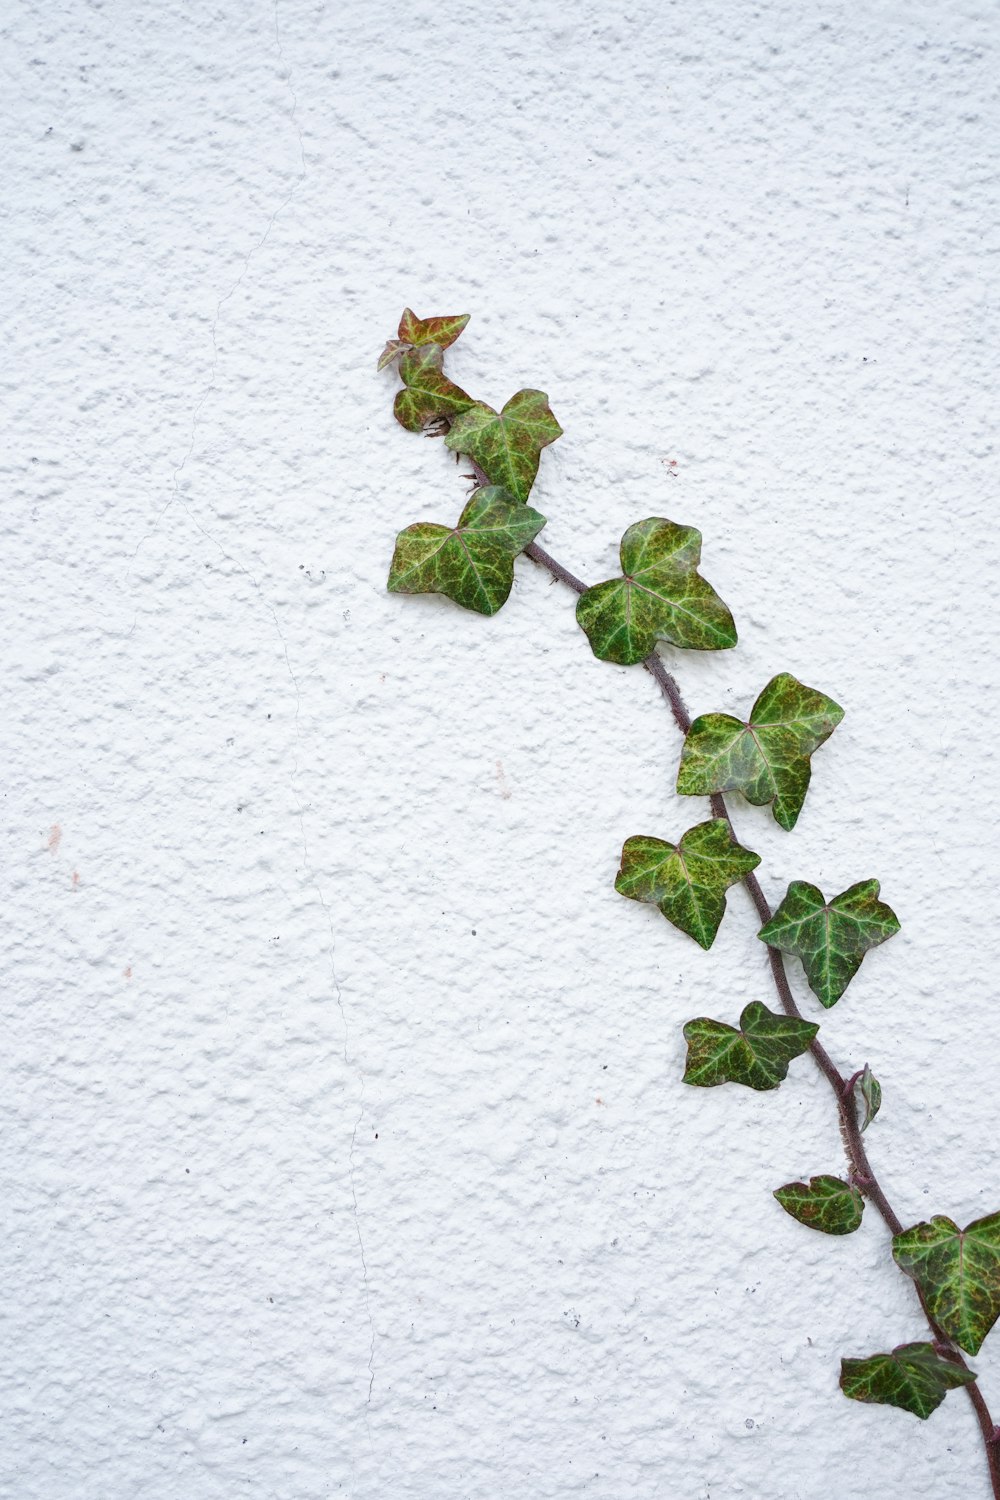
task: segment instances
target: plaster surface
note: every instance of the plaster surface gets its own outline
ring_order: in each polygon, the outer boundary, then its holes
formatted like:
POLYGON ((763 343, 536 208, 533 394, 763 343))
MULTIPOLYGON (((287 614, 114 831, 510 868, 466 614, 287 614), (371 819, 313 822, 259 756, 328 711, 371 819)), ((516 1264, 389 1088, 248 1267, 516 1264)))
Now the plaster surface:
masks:
MULTIPOLYGON (((922 1336, 920 1312, 874 1213, 843 1242, 811 1234, 779 1211, 772 1188, 843 1164, 830 1095, 805 1058, 773 1095, 682 1087, 683 1021, 772 997, 749 900, 738 889, 710 954, 612 890, 620 846, 634 832, 674 838, 704 811, 671 791, 680 741, 650 678, 593 660, 566 592, 522 558, 510 603, 492 622, 383 588, 395 531, 417 518, 453 519, 466 488, 449 454, 392 422, 393 377, 373 365, 402 308, 474 315, 449 361, 454 379, 497 406, 523 384, 546 389, 566 436, 544 454, 533 502, 550 519, 542 542, 590 582, 612 574, 623 528, 658 513, 704 532, 704 572, 734 610, 742 640, 732 654, 667 653, 692 712, 744 709, 774 671, 789 670, 846 706, 792 835, 734 798, 734 817, 773 901, 795 877, 834 892, 874 874, 904 925, 828 1015, 792 980, 838 1062, 875 1067, 886 1097, 869 1149, 905 1222, 944 1212, 963 1222, 1000 1207, 998 1066, 996 386, 1000 15, 985 3, 541 4, 65 3, 8 5, 4 14, 3 505, 5 983, 0 1494, 13 1500, 570 1500, 812 1500, 990 1494, 970 1404, 956 1392, 927 1424, 838 1394, 838 1360, 922 1336)), ((986 1397, 1000 1410, 1000 1343, 977 1360, 986 1397)))

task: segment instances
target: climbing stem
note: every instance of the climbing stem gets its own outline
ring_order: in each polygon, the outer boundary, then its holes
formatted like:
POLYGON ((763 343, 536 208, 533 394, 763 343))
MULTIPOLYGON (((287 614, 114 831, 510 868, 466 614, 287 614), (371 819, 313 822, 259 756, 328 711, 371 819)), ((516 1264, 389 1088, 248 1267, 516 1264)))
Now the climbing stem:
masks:
MULTIPOLYGON (((869 1161, 858 1118, 855 1090, 858 1074, 843 1075, 822 1045, 815 1038, 810 1046, 810 1054, 834 1093, 844 1145, 850 1164, 852 1180, 876 1208, 892 1235, 899 1234, 904 1227, 882 1188, 869 1161)), ((985 1448, 994 1500, 1000 1500, 1000 1427, 996 1426, 976 1380, 964 1386, 974 1409, 985 1448)), ((687 735, 692 722, 677 683, 656 650, 641 663, 656 681, 681 734, 687 735)), ((525 547, 525 555, 580 596, 588 586, 535 541, 525 547)), ((790 986, 780 950, 768 946, 767 950, 772 977, 780 1005, 788 1016, 803 1019, 790 986)), ((931 1316, 922 1293, 916 1288, 928 1324, 942 1353, 965 1369, 969 1368, 960 1349, 931 1316)), ((772 918, 772 909, 753 871, 742 880, 763 926, 772 918)), ((733 826, 724 797, 718 792, 709 797, 713 815, 733 826)), ((469 459, 476 487, 490 483, 488 477, 478 464, 469 459)))
MULTIPOLYGON (((836 1101, 841 1132, 850 1165, 852 1182, 873 1203, 892 1235, 900 1234, 904 1227, 878 1181, 867 1154, 858 1117, 855 1089, 858 1073, 845 1077, 822 1045, 815 1039, 809 1048, 814 1061, 830 1085, 836 1101)), ((994 1497, 1000 1500, 1000 1429, 994 1423, 976 1380, 964 1387, 973 1406, 982 1434, 994 1497)), ((692 724, 677 683, 656 651, 641 663, 655 679, 681 733, 686 735, 692 724)), ((803 1019, 790 986, 780 950, 767 946, 770 969, 780 1005, 788 1016, 803 1019)), ((534 541, 525 550, 526 555, 577 594, 583 594, 588 586, 534 541)), ((941 1352, 965 1369, 969 1368, 959 1348, 932 1317, 918 1288, 922 1308, 941 1352)), ((751 872, 743 881, 762 924, 771 920, 772 910, 755 874, 751 872)), ((710 797, 713 814, 733 826, 724 797, 717 792, 710 797)), ((476 483, 488 483, 487 476, 474 464, 476 483)))

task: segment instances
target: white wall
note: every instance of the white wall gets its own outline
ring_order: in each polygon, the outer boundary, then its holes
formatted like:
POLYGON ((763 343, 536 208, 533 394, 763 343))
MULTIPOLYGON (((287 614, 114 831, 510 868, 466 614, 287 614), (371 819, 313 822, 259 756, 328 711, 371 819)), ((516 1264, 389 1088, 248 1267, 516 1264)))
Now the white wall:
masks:
MULTIPOLYGON (((682 1087, 682 1021, 772 996, 749 902, 740 891, 710 955, 611 888, 622 839, 638 831, 673 838, 704 811, 671 791, 679 740, 647 674, 596 663, 573 621, 572 597, 522 560, 512 601, 494 621, 384 592, 394 533, 415 518, 454 518, 466 488, 442 447, 401 432, 374 360, 402 309, 474 314, 451 362, 455 378, 495 404, 524 384, 547 389, 566 436, 544 455, 534 502, 550 519, 543 541, 592 582, 609 575, 626 524, 659 513, 703 530, 706 573, 736 613, 742 644, 726 656, 668 655, 694 711, 742 708, 778 669, 826 690, 847 707, 793 835, 740 804, 737 823, 772 898, 799 876, 833 891, 875 874, 904 925, 828 1016, 794 983, 841 1064, 873 1063, 886 1092, 870 1151, 901 1216, 970 1218, 998 1208, 996 485, 998 12, 984 3, 532 4, 77 3, 9 7, 5 24, 6 410, 5 985, 0 1493, 21 1500, 531 1500, 988 1496, 971 1408, 956 1392, 929 1423, 841 1398, 838 1359, 922 1336, 921 1316, 875 1215, 844 1242, 810 1234, 778 1210, 772 1187, 843 1164, 830 1096, 805 1058, 776 1095, 682 1087)), ((1000 1407, 999 1342, 978 1361, 986 1396, 1000 1407)))

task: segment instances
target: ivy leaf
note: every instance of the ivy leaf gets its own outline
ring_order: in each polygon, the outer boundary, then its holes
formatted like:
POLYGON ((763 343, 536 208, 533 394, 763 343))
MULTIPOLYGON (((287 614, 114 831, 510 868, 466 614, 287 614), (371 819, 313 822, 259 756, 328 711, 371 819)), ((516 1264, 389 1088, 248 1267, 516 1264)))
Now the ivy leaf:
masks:
POLYGON ((773 816, 780 826, 790 831, 799 816, 810 778, 810 755, 827 739, 843 718, 843 710, 829 697, 800 683, 788 672, 773 677, 756 700, 747 723, 727 714, 709 714, 696 718, 685 740, 676 789, 686 795, 706 795, 736 788, 755 806, 773 801, 773 816))
POLYGON ((865 1107, 865 1114, 860 1128, 863 1133, 873 1121, 880 1109, 882 1100, 882 1087, 871 1071, 870 1065, 866 1063, 858 1084, 860 1088, 865 1107))
POLYGON ((960 1230, 949 1217, 937 1216, 895 1236, 892 1243, 896 1264, 917 1283, 930 1315, 966 1352, 975 1356, 1000 1313, 1000 1213, 993 1213, 960 1230))
POLYGON ((772 919, 762 927, 757 936, 770 946, 798 957, 802 961, 810 988, 825 1007, 829 1008, 839 999, 858 970, 866 952, 898 933, 900 924, 890 907, 878 900, 879 882, 873 879, 857 883, 827 903, 818 887, 802 881, 793 881, 772 919))
POLYGON ((401 339, 395 338, 387 341, 377 363, 377 371, 381 371, 403 354, 410 350, 412 346, 401 339))
POLYGON ((726 819, 712 819, 685 831, 677 845, 651 837, 631 837, 624 844, 615 889, 627 898, 656 905, 665 917, 706 949, 711 948, 726 908, 725 891, 760 864, 760 856, 738 844, 726 819))
POLYGON ((508 599, 513 579, 513 560, 534 538, 545 524, 545 518, 531 508, 515 501, 499 487, 485 487, 472 494, 455 528, 431 523, 417 523, 406 528, 397 537, 388 580, 388 590, 402 594, 441 593, 466 608, 491 617, 508 599))
POLYGON ((454 315, 420 319, 407 307, 401 317, 398 329, 398 340, 412 346, 421 346, 432 343, 443 349, 453 344, 469 322, 471 315, 454 315))
POLYGON ((707 1018, 694 1019, 684 1026, 683 1033, 688 1044, 687 1061, 683 1081, 699 1087, 709 1087, 728 1082, 738 1082, 759 1091, 775 1089, 786 1076, 790 1061, 807 1050, 819 1028, 816 1024, 772 1012, 760 1002, 750 1002, 740 1017, 740 1030, 707 1018))
POLYGON ((517 500, 526 501, 537 473, 541 450, 562 435, 562 429, 552 414, 545 393, 531 389, 523 389, 510 398, 499 414, 483 403, 472 403, 453 424, 445 440, 448 447, 468 456, 482 469, 493 484, 504 486, 517 500))
POLYGON ((697 570, 701 555, 701 533, 663 518, 651 518, 629 527, 619 545, 623 576, 589 588, 578 600, 577 620, 587 636, 596 657, 622 665, 638 664, 652 652, 658 639, 689 649, 716 650, 733 647, 737 640, 735 624, 727 606, 697 570))
POLYGON ((443 349, 454 343, 469 321, 469 315, 439 317, 420 320, 408 307, 402 314, 398 329, 398 337, 388 340, 378 361, 378 371, 382 370, 402 355, 414 348, 432 343, 443 349))
POLYGON ((788 1214, 806 1226, 831 1235, 842 1235, 854 1232, 861 1224, 865 1201, 858 1189, 833 1176, 821 1175, 810 1179, 810 1183, 794 1182, 775 1190, 774 1196, 788 1214))
POLYGON ((438 344, 430 343, 404 354, 400 361, 399 372, 405 388, 397 393, 393 410, 396 418, 407 431, 419 432, 429 421, 442 417, 451 418, 473 406, 473 399, 443 374, 443 350, 438 344))
POLYGON ((886 1404, 901 1408, 925 1420, 936 1410, 950 1389, 969 1384, 976 1379, 975 1373, 938 1354, 931 1343, 917 1342, 896 1347, 890 1354, 878 1354, 865 1359, 842 1359, 840 1385, 845 1395, 852 1399, 868 1403, 886 1404))

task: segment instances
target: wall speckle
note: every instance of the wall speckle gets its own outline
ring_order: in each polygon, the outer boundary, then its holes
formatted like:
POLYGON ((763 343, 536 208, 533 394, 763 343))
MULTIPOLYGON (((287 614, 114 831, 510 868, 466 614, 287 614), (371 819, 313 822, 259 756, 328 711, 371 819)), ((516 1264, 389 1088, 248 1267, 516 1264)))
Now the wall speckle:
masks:
MULTIPOLYGON (((267 3, 57 4, 16 3, 5 17, 4 503, 6 984, 1 1493, 22 1500, 478 1500, 502 1494, 534 1500, 812 1500, 990 1494, 971 1409, 957 1392, 928 1424, 841 1398, 838 1360, 921 1336, 919 1311, 874 1216, 842 1243, 808 1234, 772 1202, 775 1185, 842 1166, 828 1091, 803 1059, 774 1096, 682 1087, 683 1020, 771 997, 751 907, 739 890, 709 955, 612 889, 621 842, 639 831, 673 839, 703 811, 672 792, 679 740, 647 674, 597 663, 574 623, 572 597, 522 559, 509 605, 491 622, 383 587, 395 532, 413 520, 456 516, 466 488, 449 453, 392 423, 393 375, 373 366, 403 307, 474 315, 448 362, 454 379, 495 405, 523 384, 546 389, 566 436, 544 453, 533 501, 549 518, 544 545, 592 582, 611 574, 626 525, 657 513, 702 529, 705 574, 735 611, 740 649, 674 662, 691 711, 740 708, 784 669, 846 706, 794 834, 734 800, 737 824, 773 900, 794 877, 834 890, 873 875, 904 925, 828 1015, 794 982, 840 1065, 873 1064, 886 1094, 870 1149, 893 1203, 908 1223, 940 1211, 964 1220, 998 1207, 996 757, 996 306, 989 270, 998 247, 996 10, 978 4, 601 6, 267 3)), ((999 1344, 975 1362, 1000 1409, 999 1344)))

